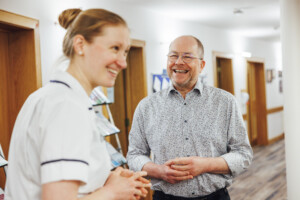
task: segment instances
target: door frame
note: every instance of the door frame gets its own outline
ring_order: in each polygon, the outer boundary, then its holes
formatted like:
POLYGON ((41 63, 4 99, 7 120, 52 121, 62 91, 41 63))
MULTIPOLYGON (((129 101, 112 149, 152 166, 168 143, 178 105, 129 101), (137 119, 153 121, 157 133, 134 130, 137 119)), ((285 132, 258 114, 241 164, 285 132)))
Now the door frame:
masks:
MULTIPOLYGON (((147 96, 147 78, 146 74, 145 41, 135 39, 131 39, 131 49, 129 52, 127 60, 128 65, 126 70, 124 70, 118 75, 114 89, 115 102, 109 106, 115 122, 116 126, 121 130, 121 134, 119 134, 119 137, 122 148, 122 152, 126 155, 128 148, 128 136, 131 126, 135 109, 137 105, 141 99, 147 96)), ((114 137, 110 137, 110 142, 116 147, 116 142, 114 137)))
MULTIPOLYGON (((231 59, 232 63, 232 76, 233 90, 235 90, 234 84, 234 70, 233 66, 234 54, 221 52, 215 51, 212 52, 213 66, 214 83, 215 88, 216 87, 218 87, 218 79, 217 62, 217 58, 220 58, 231 59)), ((234 91, 233 96, 235 93, 235 91, 234 91)))
MULTIPOLYGON (((41 65, 39 29, 39 21, 35 19, 5 11, 0 9, 0 30, 2 34, 1 38, 5 43, 1 51, 5 49, 3 56, 4 60, 0 67, 2 83, 0 89, 2 93, 0 99, 0 108, 1 112, 0 119, 2 122, 0 126, 3 126, 1 131, 0 140, 5 157, 8 157, 9 144, 15 120, 24 102, 31 93, 42 86, 41 65)), ((1 169, 0 174, 0 186, 4 187, 6 178, 1 169)))
POLYGON ((262 64, 263 68, 262 72, 261 77, 262 80, 259 82, 263 83, 259 88, 263 90, 264 96, 262 99, 260 97, 260 104, 259 111, 260 121, 262 125, 260 128, 260 132, 257 136, 257 145, 268 145, 268 130, 267 125, 268 127, 267 118, 267 114, 266 95, 266 91, 265 70, 265 60, 262 58, 258 58, 253 57, 249 58, 246 58, 247 72, 246 84, 247 92, 249 95, 249 103, 247 106, 247 124, 248 126, 249 140, 251 136, 251 122, 250 115, 251 117, 250 108, 251 101, 250 103, 251 98, 250 88, 249 85, 250 67, 249 63, 257 63, 262 64))

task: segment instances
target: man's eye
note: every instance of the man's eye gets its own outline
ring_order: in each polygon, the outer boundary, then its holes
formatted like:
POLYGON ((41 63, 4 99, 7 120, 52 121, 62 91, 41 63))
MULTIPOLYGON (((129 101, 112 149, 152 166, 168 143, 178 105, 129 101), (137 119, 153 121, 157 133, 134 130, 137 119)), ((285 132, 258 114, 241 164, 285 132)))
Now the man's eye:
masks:
POLYGON ((173 58, 178 58, 178 55, 171 55, 168 57, 173 58))
POLYGON ((184 59, 192 59, 194 57, 188 56, 183 56, 184 59))

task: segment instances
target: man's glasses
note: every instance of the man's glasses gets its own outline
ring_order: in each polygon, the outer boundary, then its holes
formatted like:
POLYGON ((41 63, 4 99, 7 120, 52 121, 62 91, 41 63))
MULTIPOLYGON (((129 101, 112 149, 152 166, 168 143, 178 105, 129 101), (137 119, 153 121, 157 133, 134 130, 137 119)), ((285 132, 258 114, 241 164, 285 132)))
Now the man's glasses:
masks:
POLYGON ((193 61, 194 59, 198 59, 202 60, 202 58, 196 57, 189 53, 182 53, 181 57, 178 53, 169 53, 167 56, 169 61, 174 62, 176 62, 179 58, 180 56, 182 60, 185 63, 189 63, 193 61))

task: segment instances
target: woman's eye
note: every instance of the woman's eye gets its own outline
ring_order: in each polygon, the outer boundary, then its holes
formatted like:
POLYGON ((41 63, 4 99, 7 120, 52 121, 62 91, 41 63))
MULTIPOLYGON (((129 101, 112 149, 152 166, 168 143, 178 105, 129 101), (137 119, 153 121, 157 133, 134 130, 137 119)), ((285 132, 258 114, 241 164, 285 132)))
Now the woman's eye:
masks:
POLYGON ((113 48, 115 51, 119 51, 120 48, 118 46, 114 46, 113 48))

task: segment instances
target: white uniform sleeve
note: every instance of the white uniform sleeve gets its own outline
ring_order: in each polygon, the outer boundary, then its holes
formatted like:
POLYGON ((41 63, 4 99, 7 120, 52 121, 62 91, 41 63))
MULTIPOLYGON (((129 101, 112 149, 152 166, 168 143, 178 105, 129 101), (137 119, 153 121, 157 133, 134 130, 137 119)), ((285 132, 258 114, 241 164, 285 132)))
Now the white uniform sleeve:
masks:
POLYGON ((92 138, 92 129, 88 111, 82 106, 73 101, 60 101, 59 103, 55 103, 50 105, 46 104, 48 107, 43 109, 47 110, 47 113, 42 115, 40 131, 40 142, 41 180, 42 184, 55 181, 68 180, 78 180, 86 184, 88 178, 89 156, 90 146, 92 138))

